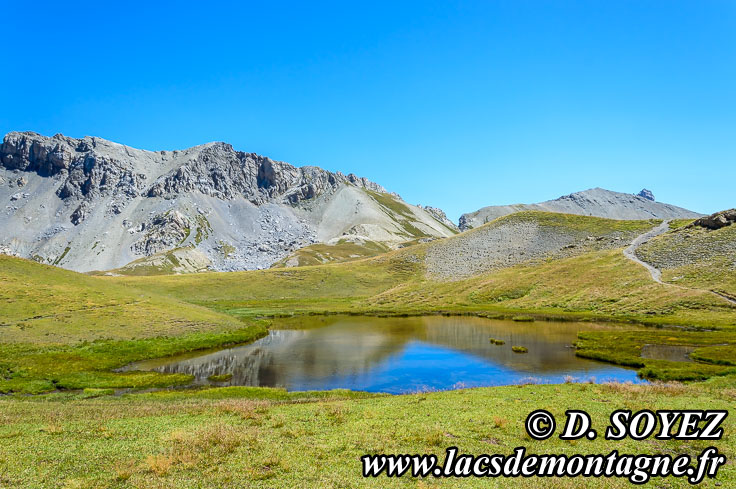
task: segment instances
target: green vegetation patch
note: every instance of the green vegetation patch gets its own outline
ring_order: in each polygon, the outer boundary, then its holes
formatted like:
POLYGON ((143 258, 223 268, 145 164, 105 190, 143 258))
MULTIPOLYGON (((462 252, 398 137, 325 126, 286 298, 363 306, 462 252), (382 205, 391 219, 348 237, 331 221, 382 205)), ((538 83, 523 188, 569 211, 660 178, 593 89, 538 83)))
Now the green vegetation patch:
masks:
POLYGON ((511 318, 513 321, 518 322, 534 322, 535 320, 536 319, 532 316, 522 315, 516 315, 511 318))
POLYGON ((393 196, 387 193, 382 193, 369 190, 364 191, 380 205, 390 211, 394 214, 409 219, 416 219, 409 207, 393 196))
POLYGON ((211 225, 208 220, 205 216, 201 214, 197 214, 196 219, 195 217, 196 227, 197 227, 194 239, 195 245, 198 245, 205 240, 209 238, 210 234, 212 231, 211 225))
POLYGON ((294 266, 308 266, 351 261, 372 257, 388 252, 389 248, 385 245, 381 243, 368 240, 361 243, 352 242, 345 240, 340 240, 337 244, 332 245, 321 243, 310 245, 297 250, 289 256, 274 264, 271 268, 280 268, 294 266))
POLYGON ((233 376, 231 373, 226 373, 228 374, 211 375, 206 379, 210 381, 213 382, 226 382, 231 380, 233 376))
POLYGON ((404 235, 408 238, 420 238, 430 236, 418 228, 414 224, 417 219, 409 207, 393 196, 389 194, 365 190, 366 193, 372 198, 390 215, 398 222, 404 231, 404 235))
POLYGON ((237 330, 218 332, 200 332, 171 337, 146 338, 123 341, 97 341, 74 346, 39 347, 31 345, 12 345, 0 344, 0 353, 6 365, 4 377, 0 382, 0 393, 14 392, 35 393, 60 389, 111 388, 150 388, 189 384, 193 379, 191 375, 133 371, 119 372, 112 371, 134 362, 147 359, 164 357, 197 350, 222 347, 250 342, 265 335, 267 331, 263 324, 254 323, 237 330))
POLYGON ((540 226, 559 227, 575 231, 582 231, 597 235, 608 234, 616 232, 636 233, 641 234, 660 224, 662 220, 619 220, 570 214, 536 211, 523 211, 495 219, 484 226, 495 225, 505 222, 533 222, 540 226))
POLYGON ((71 249, 70 246, 67 246, 64 250, 62 254, 54 260, 53 265, 56 265, 60 263, 65 257, 70 250, 71 249))
POLYGON ((684 331, 680 329, 641 330, 622 332, 588 332, 580 333, 576 346, 576 356, 637 368, 641 376, 647 379, 666 381, 677 380, 684 381, 701 380, 714 376, 736 374, 733 361, 734 347, 722 343, 734 340, 734 333, 730 331, 684 331), (644 345, 685 346, 692 346, 697 348, 690 356, 697 362, 674 361, 658 359, 643 358, 641 352, 644 345))
MULTIPOLYGON (((442 457, 446 448, 455 445, 468 454, 512 453, 516 446, 533 446, 523 427, 527 414, 536 407, 544 408, 561 421, 570 406, 589 412, 595 428, 607 425, 612 408, 649 409, 691 409, 698 407, 732 410, 736 386, 733 376, 692 386, 677 384, 634 385, 618 384, 597 385, 589 384, 533 385, 486 388, 395 396, 381 396, 343 391, 292 393, 277 389, 241 388, 171 391, 85 399, 68 395, 0 398, 3 421, 0 430, 0 476, 7 487, 262 487, 283 488, 368 487, 423 487, 429 480, 398 478, 365 479, 360 476, 360 456, 369 453, 426 453, 442 457)), ((652 444, 628 438, 617 441, 596 440, 564 441, 555 436, 545 441, 544 453, 648 453, 700 453, 709 443, 695 440, 662 440, 652 444)), ((439 487, 488 487, 488 479, 470 478, 449 480, 439 487)), ((736 485, 736 472, 726 464, 715 481, 724 488, 736 485)), ((590 487, 623 488, 631 486, 622 479, 584 481, 590 487)), ((721 453, 734 453, 733 436, 713 442, 721 453)), ((540 486, 538 478, 513 480, 513 488, 534 489, 540 486)), ((722 425, 726 434, 736 431, 736 419, 729 415, 722 425)), ((688 488, 685 480, 667 479, 668 488, 688 488)), ((561 489, 580 487, 579 479, 552 485, 561 489)))
POLYGON ((694 222, 694 219, 674 219, 669 221, 669 229, 671 230, 675 230, 686 226, 694 222))

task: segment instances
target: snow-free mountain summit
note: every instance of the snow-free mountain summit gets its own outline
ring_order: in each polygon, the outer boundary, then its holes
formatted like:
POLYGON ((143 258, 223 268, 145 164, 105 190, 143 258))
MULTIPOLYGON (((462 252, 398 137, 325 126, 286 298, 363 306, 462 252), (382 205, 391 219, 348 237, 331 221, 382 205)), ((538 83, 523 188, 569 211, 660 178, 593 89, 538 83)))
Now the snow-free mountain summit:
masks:
MULTIPOLYGON (((519 211, 541 211, 619 219, 668 219, 701 217, 698 213, 656 201, 648 189, 634 195, 595 188, 538 204, 485 207, 461 217, 459 230, 440 209, 407 204, 400 196, 367 179, 310 166, 297 167, 253 153, 239 152, 227 143, 214 142, 179 151, 143 151, 95 137, 77 139, 59 135, 48 137, 31 132, 8 132, 0 146, 0 252, 79 271, 112 270, 134 274, 245 270, 311 264, 373 255, 413 243, 447 237, 519 211)), ((491 244, 504 256, 511 256, 518 234, 515 230, 506 237, 475 234, 469 257, 460 259, 464 267, 491 244)), ((538 236, 536 240, 556 241, 538 236)))
POLYGON ((450 236, 457 230, 439 209, 409 205, 379 185, 351 174, 333 173, 314 166, 297 167, 255 154, 237 151, 227 143, 210 143, 179 151, 143 151, 95 137, 76 139, 59 135, 47 137, 31 132, 12 132, 6 135, 0 149, 1 251, 79 271, 115 269, 150 257, 159 257, 175 271, 258 269, 268 267, 293 251, 313 243, 332 243, 342 240, 360 243, 377 242, 389 249, 409 240, 450 236))
POLYGON ((556 199, 534 204, 519 204, 484 207, 474 212, 461 215, 459 223, 460 230, 465 230, 477 227, 494 219, 517 212, 526 211, 544 211, 616 219, 632 220, 649 219, 695 219, 704 215, 680 207, 655 201, 654 195, 650 190, 644 189, 637 194, 631 194, 612 191, 600 188, 595 188, 562 196, 556 199))

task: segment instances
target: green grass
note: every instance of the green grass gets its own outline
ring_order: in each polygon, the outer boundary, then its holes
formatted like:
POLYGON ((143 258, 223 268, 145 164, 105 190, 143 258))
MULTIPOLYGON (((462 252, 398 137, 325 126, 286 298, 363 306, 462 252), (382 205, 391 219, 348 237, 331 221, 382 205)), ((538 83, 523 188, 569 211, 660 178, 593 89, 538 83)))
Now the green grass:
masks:
POLYGON ((533 316, 517 315, 518 316, 514 316, 511 318, 513 321, 520 322, 534 322, 535 318, 533 316))
MULTIPOLYGON (((661 220, 616 220, 596 217, 536 211, 523 211, 498 218, 483 226, 498 224, 511 221, 516 222, 532 222, 540 226, 560 228, 569 231, 582 231, 592 234, 600 235, 618 232, 633 232, 640 234, 661 223, 661 220)), ((478 231, 482 227, 473 228, 478 231)))
POLYGON ((58 265, 65 257, 70 250, 71 249, 70 246, 67 246, 59 257, 54 260, 53 265, 58 265))
MULTIPOLYGON (((561 441, 555 436, 543 442, 532 441, 524 431, 524 418, 534 409, 547 409, 561 422, 570 406, 587 411, 601 434, 613 409, 690 409, 696 406, 730 410, 736 397, 733 380, 722 379, 690 387, 675 384, 646 386, 575 384, 514 386, 395 396, 380 396, 342 391, 322 393, 289 393, 275 389, 231 388, 129 395, 118 398, 108 396, 56 395, 38 398, 0 398, 0 483, 9 487, 39 488, 56 487, 92 488, 103 487, 221 488, 430 487, 508 487, 537 488, 542 481, 548 487, 562 489, 582 487, 629 488, 627 481, 612 479, 463 479, 361 478, 359 457, 364 454, 387 453, 427 453, 442 456, 447 447, 456 445, 463 454, 511 454, 516 446, 524 446, 533 452, 571 455, 575 453, 645 453, 696 454, 712 443, 729 457, 733 452, 736 421, 731 415, 725 421, 725 438, 717 441, 603 440, 561 441)), ((736 484, 736 469, 731 461, 720 470, 717 482, 724 488, 736 484)), ((686 481, 670 478, 652 481, 649 487, 688 488, 686 481)))
POLYGON ((234 254, 236 250, 236 248, 232 245, 223 241, 219 241, 219 249, 223 257, 227 258, 234 254))
POLYGON ((736 226, 731 225, 717 230, 709 230, 699 227, 681 228, 657 237, 640 247, 638 254, 642 259, 663 269, 663 280, 678 285, 709 290, 716 290, 736 297, 736 226))
POLYGON ((387 193, 382 193, 369 190, 364 191, 380 205, 391 212, 393 214, 409 219, 413 219, 415 218, 409 207, 398 199, 387 193))
POLYGON ((207 239, 212 231, 211 225, 205 216, 201 214, 197 214, 196 219, 197 228, 194 240, 195 245, 199 245, 203 241, 207 239))
POLYGON ((396 221, 400 224, 404 232, 405 237, 410 238, 420 238, 430 236, 426 233, 413 225, 418 220, 409 207, 398 199, 389 194, 376 192, 368 190, 364 190, 367 194, 377 202, 388 214, 393 216, 396 221))
POLYGON ((232 374, 222 374, 218 375, 211 375, 206 379, 212 382, 226 382, 231 380, 232 378, 232 374))
POLYGON ((333 245, 320 243, 311 245, 297 250, 287 257, 274 264, 271 268, 280 268, 294 266, 308 266, 351 261, 364 258, 373 257, 389 251, 388 247, 382 243, 371 241, 367 241, 362 244, 341 240, 333 245))
POLYGON ((671 230, 675 230, 683 227, 687 225, 688 225, 694 221, 694 219, 674 219, 669 222, 669 229, 671 230))
POLYGON ((133 361, 169 355, 198 349, 250 341, 265 334, 264 323, 251 320, 246 322, 206 308, 115 283, 100 277, 92 277, 0 254, 0 327, 3 333, 0 348, 0 391, 41 392, 58 388, 111 387, 151 387, 185 383, 185 378, 160 374, 116 374, 109 371, 133 361))

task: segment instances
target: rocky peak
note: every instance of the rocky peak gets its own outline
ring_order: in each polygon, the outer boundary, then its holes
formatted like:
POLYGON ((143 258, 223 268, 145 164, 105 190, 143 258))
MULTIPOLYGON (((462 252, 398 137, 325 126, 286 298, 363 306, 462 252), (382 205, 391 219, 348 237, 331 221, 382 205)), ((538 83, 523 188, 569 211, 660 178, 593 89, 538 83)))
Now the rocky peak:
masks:
POLYGON ((297 167, 256 154, 236 151, 230 145, 222 144, 209 145, 190 160, 159 177, 148 189, 147 196, 154 197, 174 198, 178 194, 194 191, 227 200, 240 195, 257 205, 270 201, 281 201, 294 205, 304 200, 312 199, 324 193, 334 191, 338 185, 347 183, 376 191, 386 192, 382 187, 363 178, 359 178, 351 174, 346 177, 340 173, 333 173, 314 166, 297 167))
POLYGON ((341 184, 349 184, 380 192, 387 192, 381 186, 352 174, 333 173, 314 166, 297 167, 252 153, 236 151, 230 144, 219 142, 198 146, 181 151, 168 151, 153 152, 137 150, 102 139, 90 137, 75 139, 58 134, 52 137, 47 137, 31 132, 11 132, 6 135, 0 148, 0 166, 9 169, 36 173, 45 177, 60 178, 56 193, 63 201, 76 202, 77 207, 71 218, 73 224, 81 223, 100 196, 111 196, 114 200, 109 211, 117 213, 132 199, 139 196, 172 199, 183 193, 196 192, 226 200, 242 196, 257 206, 272 201, 293 205, 333 191, 341 184))
POLYGON ((54 175, 70 167, 81 142, 74 143, 60 134, 50 138, 31 132, 11 132, 6 135, 0 148, 0 162, 2 166, 9 169, 36 172, 44 176, 54 175))
POLYGON ((665 219, 700 218, 701 214, 669 204, 654 201, 653 193, 645 189, 638 195, 611 191, 601 188, 593 188, 560 197, 556 199, 532 204, 517 204, 485 207, 471 213, 465 214, 460 218, 460 229, 464 230, 482 225, 496 218, 513 213, 523 211, 534 211, 557 212, 600 217, 612 219, 665 219))
POLYGON ((410 228, 429 238, 449 236, 452 230, 438 222, 445 214, 431 207, 424 211, 405 203, 406 212, 398 216, 380 202, 372 192, 387 193, 383 187, 357 175, 330 172, 314 166, 297 167, 253 153, 239 152, 228 143, 214 142, 175 151, 144 151, 96 137, 76 139, 59 135, 47 137, 31 132, 7 134, 0 144, 0 199, 6 206, 0 217, 0 249, 79 271, 114 269, 130 264, 174 263, 178 259, 193 260, 198 264, 184 267, 193 270, 209 266, 221 271, 266 268, 300 248, 317 242, 334 243, 358 230, 361 238, 395 247, 412 238, 402 231, 410 228))

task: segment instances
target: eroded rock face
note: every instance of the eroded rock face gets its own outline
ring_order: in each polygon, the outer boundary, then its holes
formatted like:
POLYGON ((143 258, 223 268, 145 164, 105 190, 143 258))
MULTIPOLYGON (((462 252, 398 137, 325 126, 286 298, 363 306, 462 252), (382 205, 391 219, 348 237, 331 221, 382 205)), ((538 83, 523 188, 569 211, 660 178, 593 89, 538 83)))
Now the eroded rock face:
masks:
POLYGON ((140 226, 141 230, 145 232, 144 236, 130 247, 135 254, 148 256, 164 250, 170 249, 184 242, 191 232, 191 224, 188 218, 179 212, 175 211, 155 216, 150 220, 140 226))
POLYGON ((52 138, 37 137, 32 133, 14 133, 7 134, 0 148, 0 160, 5 168, 27 171, 34 171, 44 175, 53 175, 70 167, 75 151, 72 139, 58 134, 52 138))
POLYGON ((153 197, 173 198, 178 194, 194 191, 226 200, 242 196, 257 206, 273 199, 293 204, 310 199, 335 189, 339 184, 348 182, 361 187, 381 192, 386 192, 382 187, 365 179, 358 178, 353 175, 345 176, 340 173, 333 173, 311 166, 297 168, 291 165, 252 153, 236 152, 229 144, 217 143, 204 149, 196 158, 158 178, 147 191, 147 195, 153 197))
POLYGON ((689 227, 697 226, 713 230, 719 229, 730 225, 736 222, 736 209, 731 209, 729 210, 721 211, 708 216, 703 217, 693 222, 689 227))
POLYGON ((637 195, 637 196, 642 197, 647 200, 654 202, 655 200, 654 194, 649 190, 647 189, 642 189, 637 195))
POLYGON ((333 190, 340 184, 347 183, 379 192, 385 192, 382 186, 351 174, 332 173, 314 166, 297 168, 287 163, 275 161, 257 154, 235 151, 231 145, 224 143, 214 143, 203 146, 200 151, 192 151, 190 156, 178 151, 158 153, 163 162, 177 159, 181 162, 159 176, 151 183, 145 174, 136 170, 139 151, 96 138, 75 139, 59 135, 49 138, 30 132, 21 133, 11 132, 5 137, 0 150, 0 161, 6 169, 37 173, 43 176, 58 176, 61 180, 56 193, 63 200, 80 200, 88 203, 79 205, 70 221, 76 225, 82 222, 98 197, 112 195, 116 202, 108 210, 117 214, 131 199, 140 195, 173 199, 179 194, 196 191, 202 194, 226 200, 241 196, 257 205, 276 200, 294 205, 333 190))
MULTIPOLYGON (((56 192, 62 200, 83 200, 72 215, 71 222, 76 225, 84 220, 90 208, 94 206, 95 199, 101 195, 119 195, 121 201, 126 201, 139 195, 145 184, 145 175, 135 173, 128 162, 96 152, 97 138, 72 139, 58 134, 50 138, 29 132, 23 133, 11 132, 5 137, 0 149, 0 161, 6 169, 34 172, 44 177, 58 177, 62 180, 56 192)), ((26 179, 22 177, 16 182, 19 187, 25 185, 26 179)))
MULTIPOLYGON (((401 222, 363 189, 386 194, 384 187, 354 175, 330 172, 314 166, 297 167, 255 154, 237 151, 227 143, 210 143, 178 151, 144 151, 95 137, 76 139, 58 135, 49 138, 32 132, 8 132, 0 147, 0 210, 0 245, 23 256, 79 271, 115 269, 135 261, 168 264, 167 251, 185 248, 202 252, 215 270, 236 270, 266 268, 300 247, 340 237, 347 229, 367 223, 379 230, 378 237, 394 244, 408 240, 401 222), (147 262, 140 257, 162 254, 162 258, 147 262)), ((436 219, 444 213, 417 212, 410 224, 430 236, 446 236, 452 233, 436 219)))

